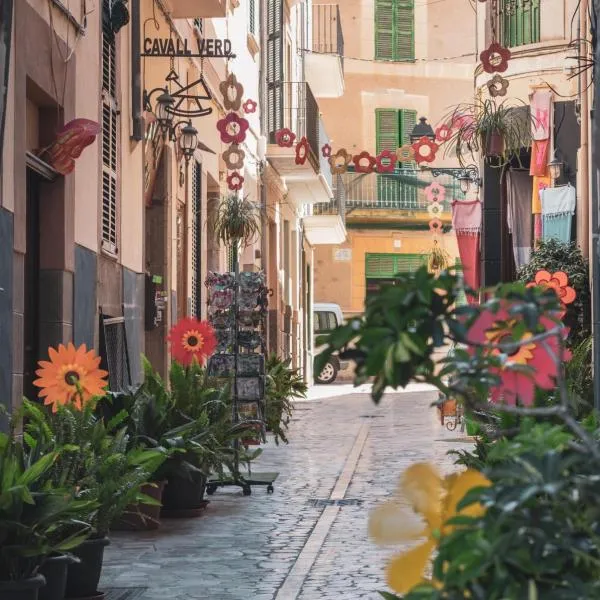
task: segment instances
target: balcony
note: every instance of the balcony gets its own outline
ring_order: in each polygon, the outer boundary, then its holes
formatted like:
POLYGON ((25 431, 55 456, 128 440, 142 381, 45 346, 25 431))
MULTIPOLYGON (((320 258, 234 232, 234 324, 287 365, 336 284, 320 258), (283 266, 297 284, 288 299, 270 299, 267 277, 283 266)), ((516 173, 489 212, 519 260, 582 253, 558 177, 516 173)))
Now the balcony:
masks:
POLYGON ((331 188, 322 172, 319 158, 321 145, 319 108, 309 85, 305 82, 282 82, 268 85, 268 107, 267 120, 269 135, 266 157, 284 181, 293 200, 299 203, 309 204, 329 201, 332 195, 331 188), (277 133, 288 128, 295 136, 294 142, 290 147, 277 145, 277 133), (308 143, 308 153, 303 164, 298 163, 296 153, 296 145, 305 136, 308 143))
POLYGON ((347 172, 341 176, 345 192, 345 214, 347 222, 398 222, 425 225, 433 218, 428 209, 432 205, 427 194, 427 187, 434 182, 441 184, 444 189, 444 199, 441 203, 442 213, 439 217, 444 225, 451 223, 451 201, 456 200, 464 200, 465 196, 460 190, 458 182, 451 175, 443 174, 434 177, 431 172, 412 168, 400 168, 389 174, 366 174, 347 172))
POLYGON ((305 63, 306 69, 306 77, 316 97, 335 98, 342 96, 345 88, 344 81, 344 43, 339 6, 335 4, 313 4, 312 19, 312 52, 306 53, 305 63))
POLYGON ((163 0, 167 10, 173 18, 224 18, 227 14, 227 0, 163 0))

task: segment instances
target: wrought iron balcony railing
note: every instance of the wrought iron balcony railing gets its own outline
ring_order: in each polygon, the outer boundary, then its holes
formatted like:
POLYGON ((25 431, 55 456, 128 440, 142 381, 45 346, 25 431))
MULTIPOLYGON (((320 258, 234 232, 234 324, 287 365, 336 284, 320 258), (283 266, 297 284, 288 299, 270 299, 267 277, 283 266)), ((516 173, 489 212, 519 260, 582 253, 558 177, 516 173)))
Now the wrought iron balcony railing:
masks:
POLYGON ((340 12, 338 4, 313 4, 312 23, 312 35, 313 45, 312 49, 314 53, 337 54, 341 59, 343 68, 344 46, 344 40, 341 22, 340 12))
POLYGON ((317 203, 312 206, 312 211, 313 215, 339 215, 345 224, 346 200, 346 191, 343 179, 341 175, 335 175, 333 181, 333 198, 328 203, 317 203))

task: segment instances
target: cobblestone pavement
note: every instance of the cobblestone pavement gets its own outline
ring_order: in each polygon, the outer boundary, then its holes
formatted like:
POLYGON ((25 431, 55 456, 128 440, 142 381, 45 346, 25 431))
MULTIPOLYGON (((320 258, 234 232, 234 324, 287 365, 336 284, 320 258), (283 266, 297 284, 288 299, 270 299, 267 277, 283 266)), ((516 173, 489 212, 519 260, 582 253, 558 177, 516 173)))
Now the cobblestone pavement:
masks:
POLYGON ((385 589, 383 569, 386 560, 398 548, 379 549, 368 540, 366 529, 369 510, 392 493, 402 470, 415 461, 434 460, 444 472, 453 469, 447 450, 465 446, 457 440, 458 434, 441 429, 435 409, 429 408, 435 394, 417 387, 415 391, 386 395, 379 407, 374 405, 368 394, 353 392, 350 386, 316 387, 310 401, 298 403, 291 426, 288 446, 267 445, 255 468, 259 471, 280 471, 274 494, 268 496, 265 489, 257 486, 248 498, 237 488, 218 489, 201 519, 164 521, 158 532, 115 533, 106 554, 101 588, 146 588, 139 600, 328 600, 381 599, 376 590, 385 589), (321 500, 342 500, 342 505, 325 505, 321 500))

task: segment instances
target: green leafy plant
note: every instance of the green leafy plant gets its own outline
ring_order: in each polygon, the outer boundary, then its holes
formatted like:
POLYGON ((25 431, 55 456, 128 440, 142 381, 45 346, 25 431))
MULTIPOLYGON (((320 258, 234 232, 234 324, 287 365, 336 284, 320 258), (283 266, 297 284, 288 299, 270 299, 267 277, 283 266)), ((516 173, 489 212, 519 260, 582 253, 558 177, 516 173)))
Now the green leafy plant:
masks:
POLYGON ((257 238, 260 233, 260 215, 257 206, 246 197, 241 197, 237 195, 227 195, 220 203, 214 226, 214 233, 217 239, 221 241, 228 247, 238 247, 240 244, 244 247, 252 243, 257 238))

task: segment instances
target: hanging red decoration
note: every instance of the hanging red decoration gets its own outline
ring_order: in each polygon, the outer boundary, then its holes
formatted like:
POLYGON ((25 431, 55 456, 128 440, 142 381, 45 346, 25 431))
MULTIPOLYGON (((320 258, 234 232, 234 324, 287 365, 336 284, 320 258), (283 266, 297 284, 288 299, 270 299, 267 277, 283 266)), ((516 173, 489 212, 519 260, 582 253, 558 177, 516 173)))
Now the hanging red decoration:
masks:
POLYGON ((329 144, 325 144, 321 149, 322 155, 324 158, 328 158, 331 157, 332 149, 330 145, 329 144))
POLYGON ((309 146, 307 138, 303 136, 300 140, 296 146, 296 151, 295 164, 300 165, 305 164, 310 147, 309 146))
POLYGON ((289 148, 293 147, 294 142, 296 138, 296 134, 295 134, 288 128, 284 128, 279 130, 275 134, 275 140, 277 144, 281 147, 285 147, 289 148))
POLYGON ((480 53, 480 58, 484 71, 488 73, 501 73, 506 71, 508 67, 508 62, 511 58, 511 54, 510 50, 504 47, 497 42, 493 41, 488 48, 480 53))
POLYGON ((239 111, 241 106, 241 102, 244 90, 243 86, 237 80, 236 76, 232 72, 227 79, 219 84, 219 88, 223 97, 224 103, 225 110, 239 111))
POLYGON ((239 172, 235 171, 227 177, 227 182, 229 190, 233 191, 237 191, 241 190, 244 182, 244 178, 239 172))
POLYGON ((223 143, 230 144, 234 143, 237 144, 241 143, 245 140, 247 131, 249 127, 248 121, 244 118, 239 117, 236 113, 229 113, 225 118, 221 119, 217 122, 217 128, 221 135, 221 140, 223 143))
POLYGON ((168 337, 171 347, 171 352, 174 360, 185 366, 190 366, 195 359, 200 364, 204 364, 207 358, 211 356, 216 348, 217 342, 214 330, 210 324, 206 321, 202 321, 192 318, 183 318, 171 328, 168 337))
POLYGON ((438 148, 439 150, 439 145, 434 142, 427 137, 423 136, 417 141, 412 144, 412 146, 415 152, 415 161, 419 164, 422 162, 433 162, 435 159, 438 148))
POLYGON ((435 234, 439 233, 442 229, 443 225, 442 221, 438 218, 434 218, 429 221, 429 226, 431 233, 435 234))
POLYGON ((347 150, 343 148, 339 150, 329 158, 329 162, 332 174, 341 174, 346 172, 349 165, 353 157, 346 151, 347 150))
POLYGON ((381 152, 376 158, 376 169, 378 173, 393 173, 394 171, 397 159, 395 154, 391 151, 386 149, 381 152))
POLYGON ((359 154, 354 156, 353 159, 355 170, 355 172, 362 173, 371 173, 374 171, 376 160, 369 152, 364 151, 359 154))
POLYGON ((451 127, 447 124, 443 124, 438 126, 435 131, 436 141, 442 143, 447 141, 450 139, 452 132, 451 127))
POLYGON ((80 118, 71 121, 64 125, 62 129, 58 132, 57 137, 48 151, 48 163, 58 172, 63 175, 67 175, 73 171, 75 166, 75 159, 79 157, 85 148, 94 142, 96 138, 101 132, 101 127, 97 122, 86 119, 80 118))
POLYGON ((252 114, 256 112, 257 108, 257 102, 251 99, 248 99, 243 105, 243 109, 246 114, 252 114))
POLYGON ((232 144, 223 154, 223 159, 227 167, 227 169, 232 171, 235 170, 242 169, 244 165, 245 153, 237 144, 232 144))

